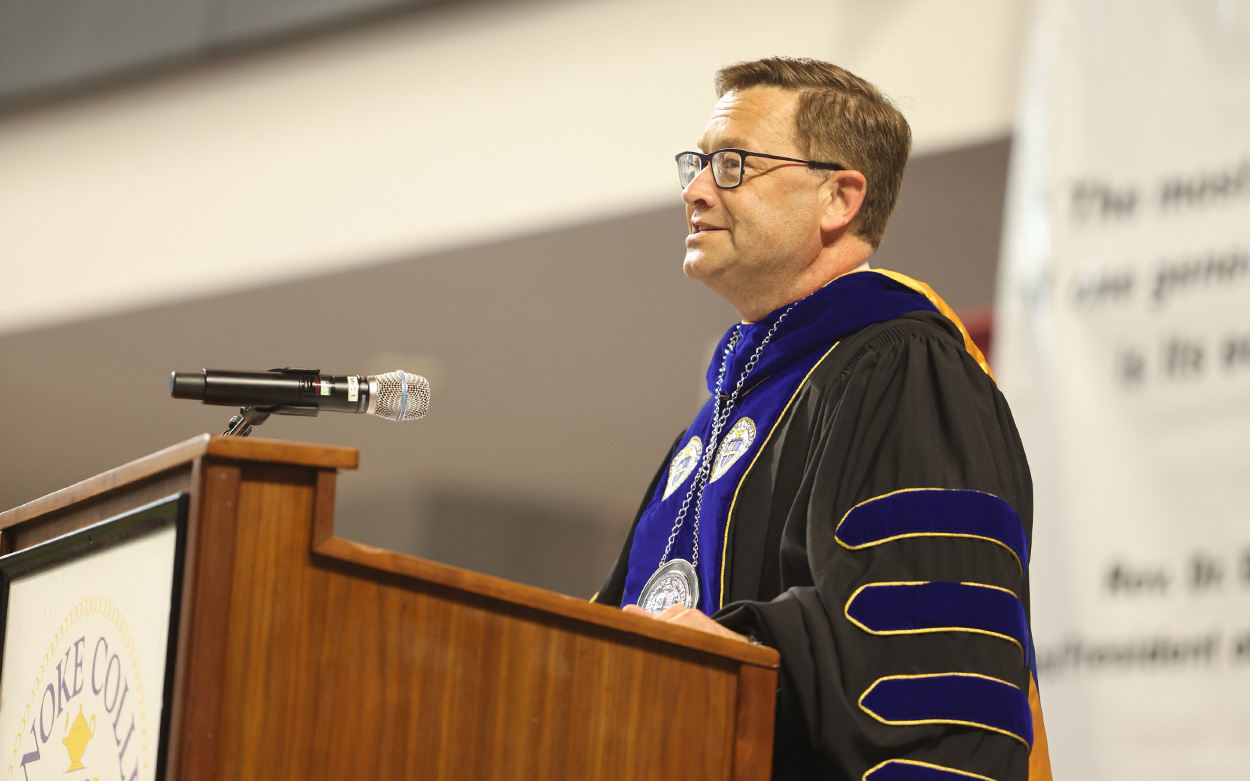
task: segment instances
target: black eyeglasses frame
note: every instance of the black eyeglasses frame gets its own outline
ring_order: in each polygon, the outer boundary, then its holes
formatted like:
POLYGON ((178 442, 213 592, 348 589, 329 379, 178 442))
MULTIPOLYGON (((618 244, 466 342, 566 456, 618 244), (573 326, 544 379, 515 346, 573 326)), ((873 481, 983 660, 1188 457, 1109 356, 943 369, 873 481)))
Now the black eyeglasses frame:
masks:
MULTIPOLYGON (((712 166, 712 159, 715 155, 725 152, 735 152, 741 156, 744 169, 747 156, 752 156, 788 162, 803 163, 814 169, 841 171, 849 170, 844 166, 837 163, 800 159, 764 153, 760 153, 738 148, 722 148, 709 153, 704 153, 691 150, 680 152, 673 158, 679 165, 679 184, 680 182, 680 168, 681 158, 686 155, 693 155, 699 158, 702 163, 699 172, 712 166)), ((735 189, 743 184, 744 178, 740 173, 738 182, 732 185, 724 186, 716 178, 715 168, 712 172, 713 181, 719 189, 735 189)), ((683 189, 690 186, 686 184, 683 189)))

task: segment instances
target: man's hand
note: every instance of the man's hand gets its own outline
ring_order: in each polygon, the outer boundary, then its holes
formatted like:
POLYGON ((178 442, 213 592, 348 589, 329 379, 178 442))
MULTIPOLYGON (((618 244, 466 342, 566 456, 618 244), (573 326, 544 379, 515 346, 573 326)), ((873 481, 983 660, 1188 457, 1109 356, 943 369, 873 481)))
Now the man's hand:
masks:
MULTIPOLYGON (((726 628, 714 621, 702 612, 679 605, 674 605, 654 617, 657 620, 683 626, 727 638, 749 643, 751 641, 747 637, 726 628)), ((622 607, 625 612, 645 616, 652 615, 636 604, 622 607)))

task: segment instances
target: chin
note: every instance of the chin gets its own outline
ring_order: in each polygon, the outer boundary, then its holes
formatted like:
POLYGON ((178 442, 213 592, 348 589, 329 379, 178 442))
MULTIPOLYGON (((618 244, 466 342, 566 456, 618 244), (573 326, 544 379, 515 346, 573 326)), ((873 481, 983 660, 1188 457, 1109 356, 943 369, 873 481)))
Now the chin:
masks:
POLYGON ((688 252, 685 257, 683 264, 683 271, 687 277, 697 280, 705 280, 714 272, 714 265, 713 261, 701 253, 695 252, 688 252))

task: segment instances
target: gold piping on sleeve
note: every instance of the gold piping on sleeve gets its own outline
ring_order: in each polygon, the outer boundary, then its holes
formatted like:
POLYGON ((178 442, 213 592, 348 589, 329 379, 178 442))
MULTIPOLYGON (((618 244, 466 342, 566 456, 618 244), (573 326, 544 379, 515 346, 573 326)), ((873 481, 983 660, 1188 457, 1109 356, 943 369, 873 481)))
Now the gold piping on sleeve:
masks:
POLYGON ((903 764, 929 768, 956 774, 963 777, 974 779, 981 781, 996 781, 986 776, 929 763, 915 760, 901 759, 892 759, 880 763, 867 771, 863 774, 862 781, 872 781, 869 775, 889 764, 903 764))
MULTIPOLYGON (((865 589, 876 586, 898 586, 925 585, 934 581, 903 581, 901 582, 876 582, 865 584, 854 591, 845 604, 844 615, 850 623, 870 634, 880 636, 922 634, 944 632, 962 632, 986 635, 1008 641, 1017 647, 1021 655, 1022 663, 1025 659, 1025 649, 1017 639, 1005 634, 977 628, 960 626, 932 627, 918 629, 876 630, 870 628, 850 615, 849 609, 854 599, 865 589)), ((972 582, 960 582, 960 585, 998 590, 1018 598, 1015 593, 1008 589, 992 585, 972 582)))
POLYGON ((724 607, 724 595, 725 567, 730 529, 737 498, 742 486, 777 428, 785 418, 791 405, 799 393, 806 385, 812 374, 826 359, 841 342, 835 342, 817 361, 800 382, 779 415, 765 438, 760 444, 750 463, 744 471, 735 489, 727 515, 725 529, 722 544, 722 556, 719 581, 718 609, 724 607))
MULTIPOLYGON (((898 494, 917 491, 930 491, 975 490, 973 489, 952 489, 928 487, 916 487, 896 490, 859 502, 847 511, 835 527, 834 536, 838 543, 849 550, 859 550, 902 539, 920 537, 948 537, 984 540, 996 544, 1008 551, 1016 562, 1023 578, 1024 566, 1014 549, 998 539, 977 534, 950 532, 917 532, 900 534, 857 545, 851 545, 843 541, 838 535, 840 528, 852 512, 862 506, 881 499, 898 494)), ((995 495, 980 491, 974 491, 990 496, 995 495)))
POLYGON ((1027 748, 1031 748, 1027 740, 1021 736, 1007 730, 982 723, 955 719, 888 720, 864 706, 864 700, 879 683, 889 680, 916 679, 955 676, 977 678, 993 681, 1020 690, 1017 686, 1009 682, 990 676, 973 673, 951 672, 947 673, 900 675, 880 677, 870 685, 859 698, 858 704, 862 711, 884 724, 894 726, 928 725, 935 724, 951 724, 979 728, 1008 736, 1022 742, 1027 748))

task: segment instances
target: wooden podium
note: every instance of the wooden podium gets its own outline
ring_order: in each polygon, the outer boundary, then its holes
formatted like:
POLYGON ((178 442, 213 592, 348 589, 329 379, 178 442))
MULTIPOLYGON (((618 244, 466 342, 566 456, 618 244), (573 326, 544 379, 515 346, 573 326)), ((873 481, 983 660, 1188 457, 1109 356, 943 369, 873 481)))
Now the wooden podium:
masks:
POLYGON ((332 534, 336 470, 357 467, 358 453, 353 449, 203 435, 0 514, 0 555, 15 553, 172 495, 188 496, 177 640, 172 652, 164 774, 165 779, 647 779, 760 779, 769 777, 778 657, 775 651, 684 629, 543 590, 339 539, 332 534))

